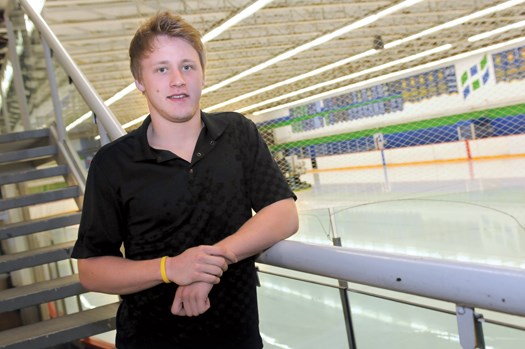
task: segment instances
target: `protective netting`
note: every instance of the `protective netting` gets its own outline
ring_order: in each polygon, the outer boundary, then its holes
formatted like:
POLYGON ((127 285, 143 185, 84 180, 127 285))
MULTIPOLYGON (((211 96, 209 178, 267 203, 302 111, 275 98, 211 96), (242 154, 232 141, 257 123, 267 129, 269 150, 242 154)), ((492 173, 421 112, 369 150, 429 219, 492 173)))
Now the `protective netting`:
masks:
POLYGON ((518 141, 510 136, 525 135, 525 107, 523 91, 525 91, 525 45, 510 49, 482 54, 427 71, 422 71, 403 77, 289 109, 288 116, 259 122, 258 126, 273 151, 280 156, 302 160, 306 169, 335 169, 418 162, 433 162, 437 160, 475 159, 488 157, 525 155, 523 136, 519 136, 518 141), (353 155, 375 153, 383 155, 365 161, 353 155), (434 153, 441 152, 441 158, 425 157, 422 153, 432 147, 434 153), (480 140, 489 138, 498 140, 486 149, 480 140), (462 144, 456 148, 439 148, 445 144, 462 144), (402 152, 402 148, 410 148, 410 151, 402 152), (462 145, 467 140, 470 144, 462 145), (395 160, 390 155, 395 153, 395 160))

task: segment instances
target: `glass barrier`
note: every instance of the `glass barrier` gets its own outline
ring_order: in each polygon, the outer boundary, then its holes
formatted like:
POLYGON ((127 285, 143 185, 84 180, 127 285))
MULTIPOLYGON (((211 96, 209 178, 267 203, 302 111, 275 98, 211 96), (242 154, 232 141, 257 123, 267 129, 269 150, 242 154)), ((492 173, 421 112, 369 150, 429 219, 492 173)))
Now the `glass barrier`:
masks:
POLYGON ((356 340, 356 347, 360 349, 393 348, 426 348, 455 349, 460 348, 456 319, 455 315, 415 306, 367 295, 352 292, 348 292, 350 300, 353 324, 356 340))
MULTIPOLYGON (((502 325, 485 322, 483 325, 483 330, 485 341, 486 348, 494 348, 509 349, 518 348, 522 347, 525 342, 525 332, 524 327, 518 328, 513 328, 507 325, 502 325)), ((522 317, 521 322, 525 322, 525 321, 522 317)))
MULTIPOLYGON (((525 166, 524 159, 489 160, 484 161, 376 169, 359 169, 347 171, 308 173, 300 177, 313 185, 311 189, 297 191, 300 216, 300 231, 289 240, 332 245, 334 237, 340 237, 342 246, 365 250, 478 263, 524 269, 523 248, 525 244, 524 182, 521 174, 525 166)), ((387 346, 412 348, 419 347, 460 348, 454 304, 350 283, 350 301, 357 348, 362 349, 387 346), (374 332, 383 328, 385 335, 374 332)), ((480 309, 475 310, 485 318, 483 326, 487 348, 514 348, 525 336, 525 319, 480 309)), ((301 278, 335 286, 338 281, 287 271, 280 271, 284 276, 301 278)))
POLYGON ((512 215, 491 206, 489 202, 483 205, 474 202, 454 199, 449 194, 447 198, 415 198, 375 202, 359 206, 336 209, 333 217, 343 246, 362 249, 408 255, 470 262, 519 268, 523 268, 523 246, 525 246, 525 237, 521 223, 512 215))
POLYGON ((333 245, 330 223, 330 210, 323 208, 321 209, 303 210, 299 212, 299 231, 289 238, 291 240, 324 245, 333 245))
POLYGON ((316 349, 320 348, 341 349, 349 348, 346 333, 340 296, 337 288, 261 273, 258 274, 261 286, 257 288, 260 313, 260 329, 265 349, 280 349, 287 348, 316 349))

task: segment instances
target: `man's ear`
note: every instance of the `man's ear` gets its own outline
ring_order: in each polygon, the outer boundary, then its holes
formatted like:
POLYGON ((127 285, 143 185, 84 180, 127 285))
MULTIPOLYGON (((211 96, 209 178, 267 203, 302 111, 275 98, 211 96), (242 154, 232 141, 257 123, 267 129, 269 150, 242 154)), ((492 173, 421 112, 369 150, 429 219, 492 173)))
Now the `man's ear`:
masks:
POLYGON ((145 87, 137 80, 135 80, 135 85, 136 87, 139 91, 143 92, 145 91, 145 87))

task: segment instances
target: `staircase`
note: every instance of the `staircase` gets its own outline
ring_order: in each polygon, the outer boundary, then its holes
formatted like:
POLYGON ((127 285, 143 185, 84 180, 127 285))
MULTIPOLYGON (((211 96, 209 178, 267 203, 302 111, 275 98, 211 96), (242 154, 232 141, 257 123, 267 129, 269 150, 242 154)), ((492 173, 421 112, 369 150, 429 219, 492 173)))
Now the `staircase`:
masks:
POLYGON ((76 236, 76 226, 80 221, 83 183, 79 183, 78 170, 71 164, 70 157, 58 141, 54 129, 50 128, 0 135, 0 323, 0 348, 20 349, 45 348, 57 348, 74 342, 78 344, 80 339, 115 329, 115 318, 118 302, 112 302, 86 310, 79 296, 88 292, 79 284, 75 261, 69 258, 76 236))

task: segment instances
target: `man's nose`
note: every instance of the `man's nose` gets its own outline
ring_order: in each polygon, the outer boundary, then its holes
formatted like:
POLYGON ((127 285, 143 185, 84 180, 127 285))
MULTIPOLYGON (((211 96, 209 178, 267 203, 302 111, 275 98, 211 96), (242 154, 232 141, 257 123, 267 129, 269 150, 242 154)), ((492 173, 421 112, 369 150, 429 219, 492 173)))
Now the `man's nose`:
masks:
POLYGON ((171 86, 175 86, 178 87, 183 86, 185 85, 185 81, 183 75, 180 71, 176 70, 172 73, 171 78, 171 86))

